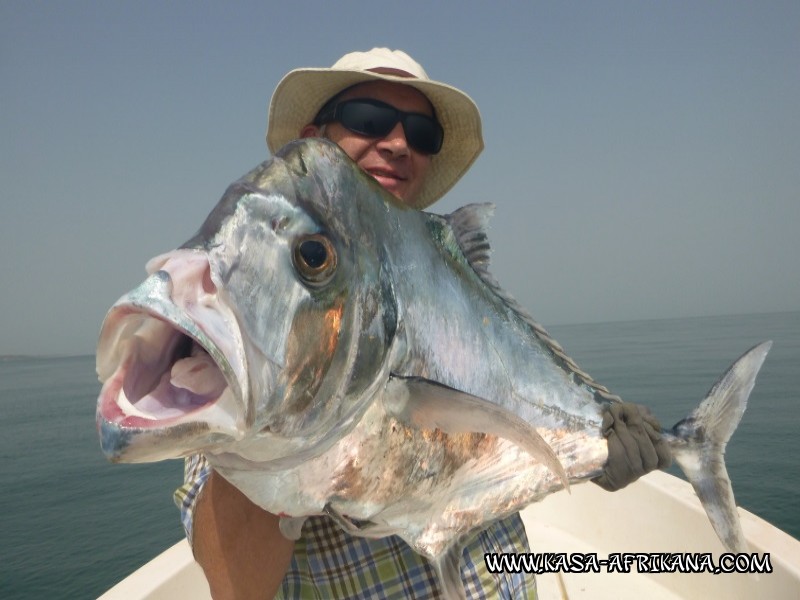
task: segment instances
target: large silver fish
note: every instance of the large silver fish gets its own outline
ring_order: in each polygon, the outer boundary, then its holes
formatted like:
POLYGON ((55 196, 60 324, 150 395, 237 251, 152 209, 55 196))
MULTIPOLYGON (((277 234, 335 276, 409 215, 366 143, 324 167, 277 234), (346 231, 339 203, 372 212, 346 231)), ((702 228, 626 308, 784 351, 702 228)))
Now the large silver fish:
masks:
MULTIPOLYGON (((462 545, 471 533, 561 488, 598 476, 607 458, 607 444, 600 430, 604 409, 617 398, 579 369, 556 342, 503 292, 488 272, 489 250, 485 229, 491 206, 471 205, 445 217, 409 209, 391 197, 332 144, 321 139, 295 142, 230 186, 197 234, 179 249, 149 261, 149 278, 111 307, 101 331, 96 367, 103 386, 96 411, 102 449, 113 462, 155 461, 203 452, 216 470, 264 509, 285 516, 284 532, 295 537, 305 516, 328 513, 353 534, 368 536, 398 535, 434 563, 447 596, 463 594, 457 567, 462 545)), ((745 546, 722 453, 744 410, 757 373, 769 349, 768 342, 751 349, 730 368, 691 415, 663 434, 699 495, 720 538, 730 550, 743 551, 745 546)))

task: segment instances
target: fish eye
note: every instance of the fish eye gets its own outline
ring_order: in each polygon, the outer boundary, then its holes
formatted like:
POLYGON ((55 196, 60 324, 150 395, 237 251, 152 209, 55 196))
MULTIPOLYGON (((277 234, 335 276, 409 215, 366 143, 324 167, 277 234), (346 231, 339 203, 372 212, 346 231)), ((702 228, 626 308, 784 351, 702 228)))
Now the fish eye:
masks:
POLYGON ((293 256, 294 265, 297 272, 305 282, 311 285, 322 285, 328 282, 336 269, 337 260, 335 251, 329 239, 321 234, 313 234, 298 238, 295 242, 293 256))

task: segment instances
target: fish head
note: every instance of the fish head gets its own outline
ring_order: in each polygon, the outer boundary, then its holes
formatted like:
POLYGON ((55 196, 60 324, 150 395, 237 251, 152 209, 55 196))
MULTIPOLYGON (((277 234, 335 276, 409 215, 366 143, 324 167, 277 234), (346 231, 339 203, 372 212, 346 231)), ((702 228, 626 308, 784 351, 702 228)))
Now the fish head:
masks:
POLYGON ((208 457, 235 457, 267 467, 283 468, 323 452, 355 426, 388 374, 387 360, 397 328, 397 309, 391 282, 381 262, 384 255, 380 232, 369 224, 379 212, 405 210, 356 166, 334 143, 316 139, 295 141, 230 186, 195 236, 176 250, 152 259, 148 264, 149 278, 111 307, 102 327, 97 350, 97 373, 103 385, 97 404, 97 424, 103 452, 114 462, 147 462, 204 452, 208 457))

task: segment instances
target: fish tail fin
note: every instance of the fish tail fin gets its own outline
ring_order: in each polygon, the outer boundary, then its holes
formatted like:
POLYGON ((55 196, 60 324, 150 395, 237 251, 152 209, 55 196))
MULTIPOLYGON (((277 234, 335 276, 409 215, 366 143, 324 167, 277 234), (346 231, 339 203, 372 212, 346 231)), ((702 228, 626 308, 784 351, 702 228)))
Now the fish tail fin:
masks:
POLYGON ((725 446, 739 423, 744 412, 757 375, 772 344, 768 341, 753 347, 738 359, 716 383, 698 407, 687 417, 675 425, 670 433, 674 436, 670 444, 674 458, 692 485, 715 531, 726 548, 732 552, 747 552, 747 546, 742 530, 730 481, 724 461, 725 446))

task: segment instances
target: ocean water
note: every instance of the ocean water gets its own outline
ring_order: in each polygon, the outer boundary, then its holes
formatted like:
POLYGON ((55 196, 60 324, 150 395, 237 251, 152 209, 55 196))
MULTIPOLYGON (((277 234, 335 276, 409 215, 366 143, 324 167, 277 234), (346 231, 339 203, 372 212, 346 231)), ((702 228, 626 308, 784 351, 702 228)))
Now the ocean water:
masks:
MULTIPOLYGON (((146 465, 110 465, 101 455, 94 425, 95 400, 99 390, 92 356, 56 358, 0 358, 0 598, 94 598, 183 536, 171 494, 182 478, 182 462, 176 461, 146 465)), ((794 536, 800 538, 800 462, 796 454, 800 409, 796 379, 800 368, 800 312, 558 326, 548 328, 581 367, 626 400, 647 404, 664 425, 672 425, 690 411, 727 367, 748 348, 768 338, 774 341, 741 424, 728 445, 727 462, 738 503, 794 536)))

